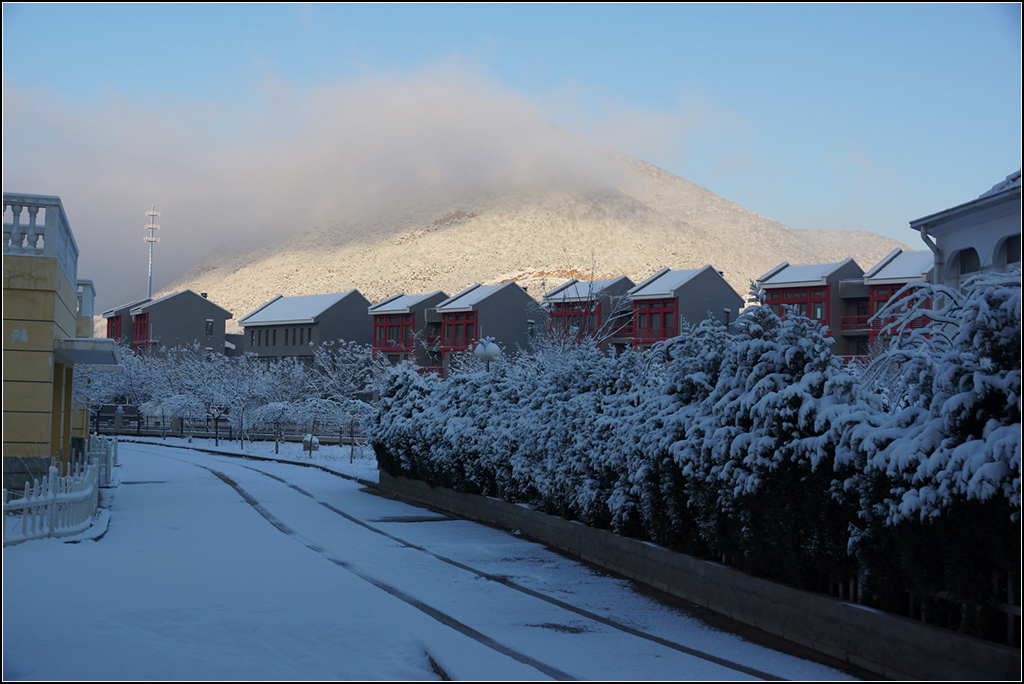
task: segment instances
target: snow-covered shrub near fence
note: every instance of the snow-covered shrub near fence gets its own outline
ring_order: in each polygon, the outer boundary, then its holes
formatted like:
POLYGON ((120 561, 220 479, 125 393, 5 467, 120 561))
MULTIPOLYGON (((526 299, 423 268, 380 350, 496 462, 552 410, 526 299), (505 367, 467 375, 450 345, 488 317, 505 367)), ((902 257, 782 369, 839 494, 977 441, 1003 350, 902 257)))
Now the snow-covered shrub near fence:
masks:
MULTIPOLYGON (((891 495, 884 503, 889 524, 911 519, 923 520, 940 516, 957 500, 986 501, 999 498, 1006 504, 1007 514, 1017 519, 1020 507, 1021 399, 1021 325, 1020 270, 999 274, 983 274, 972 278, 961 291, 921 284, 907 302, 901 317, 908 320, 925 313, 933 319, 926 327, 898 340, 892 349, 876 361, 876 366, 888 368, 889 394, 895 389, 897 400, 877 421, 876 435, 860 435, 858 441, 864 445, 866 471, 883 474, 891 480, 891 495), (936 302, 931 311, 920 306, 927 301, 936 302)), ((863 431, 868 425, 850 428, 863 431)))
POLYGON ((815 589, 825 580, 861 579, 881 606, 910 592, 960 591, 1011 568, 1019 554, 1020 466, 1020 274, 980 276, 959 292, 924 285, 901 301, 902 312, 879 312, 879 317, 895 317, 903 333, 868 366, 844 369, 830 351, 831 341, 820 325, 794 313, 781 320, 766 306, 750 306, 737 321, 734 333, 710 319, 642 355, 632 352, 608 358, 589 345, 548 345, 490 368, 470 368, 446 381, 422 377, 408 366, 391 369, 384 380, 374 441, 383 469, 445 486, 535 505, 540 509, 691 552, 732 560, 742 568, 815 589), (923 315, 933 321, 923 329, 907 325, 923 315))

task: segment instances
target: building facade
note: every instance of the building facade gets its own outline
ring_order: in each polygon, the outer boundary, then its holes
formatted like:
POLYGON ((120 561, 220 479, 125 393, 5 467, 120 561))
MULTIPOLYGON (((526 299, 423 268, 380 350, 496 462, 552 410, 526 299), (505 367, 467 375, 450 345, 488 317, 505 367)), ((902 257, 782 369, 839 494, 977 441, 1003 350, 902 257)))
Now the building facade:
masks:
POLYGON ((743 305, 743 299, 726 281, 721 272, 708 265, 698 269, 682 270, 663 269, 629 290, 628 297, 632 304, 633 319, 632 323, 631 342, 634 348, 644 350, 658 342, 678 336, 682 329, 682 321, 697 324, 711 316, 727 325, 735 320, 743 305))
POLYGON ((441 332, 441 317, 434 308, 448 297, 443 291, 437 291, 428 294, 416 295, 397 294, 369 307, 368 312, 372 319, 373 333, 372 349, 375 358, 386 358, 392 365, 409 359, 423 368, 438 368, 442 366, 440 354, 441 332))
POLYGON ((980 271, 1003 271, 1021 263, 1021 173, 1019 169, 984 194, 973 200, 910 222, 911 228, 917 231, 934 256, 933 282, 953 287, 959 287, 964 278, 980 271))
POLYGON ((871 314, 870 292, 864 281, 864 271, 851 257, 840 262, 794 266, 784 262, 759 278, 756 283, 765 291, 767 305, 783 319, 791 310, 823 324, 835 341, 833 351, 836 355, 845 357, 867 355, 870 344, 870 333, 867 321, 871 314))
POLYGON ((3 447, 4 487, 17 490, 28 480, 45 474, 50 465, 65 467, 71 461, 71 437, 86 437, 87 420, 75 420, 76 409, 73 400, 74 369, 77 364, 116 366, 114 343, 110 340, 92 338, 91 317, 95 290, 91 281, 78 279, 77 268, 79 250, 59 196, 4 193, 3 296, 4 339, 3 382, 3 447))
POLYGON ((614 279, 591 281, 572 279, 546 293, 542 299, 547 315, 547 333, 554 341, 581 342, 585 340, 598 345, 603 350, 613 347, 624 347, 630 341, 632 330, 632 308, 626 293, 636 285, 626 275, 614 279))
POLYGON ((286 297, 278 295, 240 319, 246 352, 256 353, 262 359, 293 357, 311 361, 316 347, 324 343, 342 340, 371 345, 371 320, 367 313, 370 303, 357 289, 341 293, 286 297))
POLYGON ((509 351, 528 347, 542 314, 538 305, 523 288, 513 281, 498 285, 486 285, 476 284, 445 300, 437 305, 435 310, 441 319, 441 337, 438 349, 443 369, 448 370, 457 355, 472 351, 476 342, 487 337, 493 337, 497 343, 509 351))
POLYGON ((233 317, 230 312, 209 300, 205 293, 199 294, 189 290, 172 293, 156 299, 146 299, 121 305, 102 314, 107 321, 107 336, 129 346, 135 351, 151 351, 162 348, 197 345, 205 351, 222 354, 226 353, 225 340, 226 321, 233 317))

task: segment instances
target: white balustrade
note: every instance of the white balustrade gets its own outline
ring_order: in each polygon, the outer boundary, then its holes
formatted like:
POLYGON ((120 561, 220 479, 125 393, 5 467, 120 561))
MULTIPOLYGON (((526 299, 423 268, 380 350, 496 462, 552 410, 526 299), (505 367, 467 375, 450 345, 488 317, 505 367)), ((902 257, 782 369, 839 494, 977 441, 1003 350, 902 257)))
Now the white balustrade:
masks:
POLYGON ((4 193, 3 197, 4 207, 4 233, 3 254, 50 257, 56 258, 72 284, 77 285, 77 264, 79 252, 60 198, 56 196, 4 193))

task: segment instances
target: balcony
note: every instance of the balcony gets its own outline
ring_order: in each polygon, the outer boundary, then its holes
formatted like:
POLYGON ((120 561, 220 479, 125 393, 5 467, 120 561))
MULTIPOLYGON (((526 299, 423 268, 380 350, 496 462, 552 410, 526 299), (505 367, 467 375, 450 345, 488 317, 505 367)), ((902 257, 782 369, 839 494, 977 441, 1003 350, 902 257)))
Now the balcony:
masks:
MULTIPOLYGON (((887 328, 897 323, 898 319, 893 317, 871 319, 872 316, 852 316, 842 317, 840 323, 840 332, 848 334, 869 334, 876 335, 882 332, 887 328)), ((919 329, 925 327, 929 321, 928 317, 923 316, 913 320, 903 327, 906 329, 919 329)))
POLYGON ((634 328, 632 335, 632 339, 637 342, 647 342, 665 340, 676 336, 677 334, 674 328, 634 328))
POLYGON ((457 350, 468 349, 472 342, 472 340, 462 337, 442 337, 440 347, 446 350, 457 350))
POLYGON ((411 333, 397 336, 389 336, 384 339, 374 339, 372 347, 374 351, 411 351, 415 347, 411 333))
POLYGON ((59 196, 50 196, 3 193, 4 227, 3 254, 10 255, 47 257, 56 259, 73 286, 78 286, 77 265, 79 251, 59 196))
POLYGON ((862 316, 845 316, 840 318, 840 332, 848 334, 867 334, 870 328, 868 320, 871 316, 864 315, 862 316))

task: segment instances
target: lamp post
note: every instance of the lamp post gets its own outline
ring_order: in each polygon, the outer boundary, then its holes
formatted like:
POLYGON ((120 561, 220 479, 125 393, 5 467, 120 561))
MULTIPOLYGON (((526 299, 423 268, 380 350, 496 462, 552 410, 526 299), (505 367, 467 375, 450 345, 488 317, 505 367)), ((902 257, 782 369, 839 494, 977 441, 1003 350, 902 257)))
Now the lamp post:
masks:
POLYGON ((490 362, 499 357, 501 353, 500 349, 491 337, 478 341, 474 353, 475 357, 486 362, 486 369, 489 373, 490 362))

